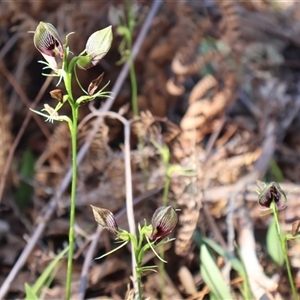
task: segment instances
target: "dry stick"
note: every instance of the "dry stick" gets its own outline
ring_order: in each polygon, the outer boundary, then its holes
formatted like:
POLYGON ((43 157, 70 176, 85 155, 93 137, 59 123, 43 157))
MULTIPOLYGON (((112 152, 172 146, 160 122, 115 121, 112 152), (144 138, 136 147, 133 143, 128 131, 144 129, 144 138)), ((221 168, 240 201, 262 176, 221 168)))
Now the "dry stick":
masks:
MULTIPOLYGON (((10 168, 13 157, 13 156, 22 136, 23 136, 25 130, 31 118, 34 114, 33 115, 29 109, 19 131, 11 147, 10 148, 8 156, 6 160, 2 175, 1 174, 0 183, 0 202, 1 202, 5 186, 5 182, 10 168)), ((52 77, 47 77, 43 85, 35 99, 31 107, 35 108, 38 103, 41 99, 46 90, 50 84, 52 80, 52 77)), ((0 63, 1 65, 1 60, 0 63)), ((1 300, 1 295, 0 298, 1 300)))
POLYGON ((18 40, 18 35, 17 33, 13 35, 4 45, 0 52, 0 59, 1 61, 4 57, 10 50, 18 40))
MULTIPOLYGON (((27 51, 21 51, 17 61, 16 66, 11 72, 14 76, 14 80, 19 83, 20 81, 21 83, 24 76, 24 72, 29 62, 33 59, 33 55, 27 51)), ((9 98, 9 110, 12 111, 14 110, 14 107, 18 107, 19 97, 20 97, 14 88, 9 98)), ((28 108, 32 104, 28 102, 28 108)), ((7 82, 8 86, 11 83, 7 82)))
MULTIPOLYGON (((56 196, 52 197, 44 214, 34 232, 14 266, 0 288, 0 299, 3 299, 8 291, 12 282, 21 268, 22 268, 42 233, 43 233, 45 227, 57 207, 57 199, 59 199, 67 188, 71 179, 72 169, 69 169, 62 181, 61 185, 58 188, 56 196)), ((162 2, 159 0, 155 0, 147 17, 139 35, 133 47, 132 54, 132 58, 135 58, 148 31, 152 20, 162 2)), ((80 164, 88 150, 92 141, 94 138, 102 121, 103 117, 99 116, 94 125, 86 141, 78 153, 77 158, 77 164, 80 164)), ((126 62, 121 71, 112 89, 112 93, 115 97, 119 92, 122 85, 126 78, 130 67, 130 63, 126 62)), ((108 98, 100 111, 108 111, 111 107, 114 101, 112 98, 108 98)))
MULTIPOLYGON (((27 106, 28 110, 30 109, 28 108, 33 108, 32 104, 27 97, 24 91, 18 82, 14 77, 7 69, 3 62, 1 60, 0 62, 0 70, 8 80, 11 85, 15 91, 19 96, 23 103, 27 106)), ((51 134, 47 127, 46 128, 45 124, 40 117, 36 114, 32 114, 32 116, 36 122, 39 126, 41 130, 44 134, 47 139, 49 139, 51 134)), ((41 96, 43 95, 42 93, 41 96)))
MULTIPOLYGON (((129 231, 132 235, 136 237, 136 230, 134 214, 133 208, 133 204, 132 177, 131 167, 130 152, 130 126, 132 122, 131 120, 128 120, 119 114, 115 112, 107 112, 95 111, 92 113, 99 116, 97 117, 102 117, 106 115, 111 116, 117 119, 124 124, 124 149, 125 171, 125 175, 126 197, 126 205, 127 219, 129 227, 129 231)), ((133 278, 133 282, 135 295, 139 294, 138 293, 138 287, 136 267, 137 265, 134 248, 132 244, 131 250, 132 268, 133 278)))

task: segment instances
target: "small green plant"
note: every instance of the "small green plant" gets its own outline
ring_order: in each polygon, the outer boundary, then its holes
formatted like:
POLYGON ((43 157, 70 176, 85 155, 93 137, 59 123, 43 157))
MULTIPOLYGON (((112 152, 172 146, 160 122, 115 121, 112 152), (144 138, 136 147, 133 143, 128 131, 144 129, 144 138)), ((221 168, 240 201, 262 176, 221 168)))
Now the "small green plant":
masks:
POLYGON ((131 98, 132 102, 132 108, 134 116, 139 116, 139 111, 137 99, 137 94, 138 92, 136 75, 133 58, 132 59, 133 36, 133 31, 136 24, 135 17, 132 7, 132 4, 130 0, 125 0, 126 8, 126 13, 121 17, 120 15, 119 22, 120 23, 117 27, 117 33, 123 37, 119 47, 119 51, 122 57, 118 64, 122 64, 129 60, 130 66, 130 74, 131 90, 132 94, 131 98))
POLYGON ((77 134, 78 114, 80 105, 93 100, 99 97, 106 97, 110 94, 104 91, 105 87, 98 91, 99 85, 102 77, 101 75, 96 79, 91 82, 86 91, 82 88, 76 72, 76 67, 86 70, 98 64, 110 49, 112 41, 112 30, 111 26, 95 32, 88 38, 85 49, 80 54, 76 56, 69 50, 68 43, 68 38, 73 33, 67 34, 65 43, 63 44, 55 27, 51 23, 40 22, 34 33, 34 44, 37 49, 43 56, 45 60, 40 62, 46 65, 43 69, 50 69, 52 73, 42 75, 58 77, 59 81, 58 84, 63 81, 65 91, 58 89, 50 92, 51 97, 59 101, 55 108, 45 103, 43 111, 31 110, 47 118, 46 121, 67 121, 71 135, 72 147, 72 175, 71 198, 69 236, 69 241, 68 264, 66 286, 66 300, 70 299, 72 270, 72 266, 74 247, 74 229, 75 217, 76 195, 77 163, 77 134), (75 100, 72 89, 72 81, 73 75, 84 94, 75 100), (72 118, 65 115, 59 115, 58 111, 68 102, 72 112, 72 118))
POLYGON ((45 269, 43 272, 35 282, 33 286, 28 285, 30 284, 25 283, 25 294, 26 292, 25 300, 36 300, 40 299, 40 295, 42 287, 48 284, 48 287, 53 279, 54 275, 53 273, 57 272, 59 268, 58 269, 59 262, 67 252, 68 251, 68 247, 67 246, 64 250, 59 253, 45 269))
POLYGON ((142 283, 141 281, 143 272, 150 271, 155 271, 156 266, 143 266, 142 261, 144 256, 147 251, 152 250, 159 259, 165 263, 167 262, 161 258, 155 250, 156 248, 169 242, 175 239, 165 239, 172 231, 175 227, 178 221, 178 217, 175 209, 171 206, 163 206, 158 208, 154 213, 152 217, 151 224, 147 225, 145 220, 144 226, 138 226, 138 236, 135 236, 127 231, 119 228, 112 212, 106 209, 97 207, 91 205, 96 222, 116 236, 116 237, 121 243, 121 245, 109 252, 96 259, 100 259, 118 250, 130 242, 131 242, 136 260, 136 270, 137 278, 133 280, 137 280, 138 292, 138 299, 143 300, 142 283))
POLYGON ((225 282, 221 273, 215 261, 211 250, 213 250, 219 255, 231 263, 232 268, 236 271, 243 280, 241 293, 243 294, 244 299, 252 299, 253 297, 250 290, 249 285, 247 274, 244 266, 241 260, 232 254, 228 252, 218 244, 211 239, 204 237, 196 230, 193 239, 199 247, 200 251, 200 270, 204 281, 210 290, 210 299, 232 299, 232 297, 228 286, 225 282))
MULTIPOLYGON (((171 177, 175 172, 177 175, 190 176, 196 176, 196 172, 189 166, 184 167, 178 164, 170 164, 170 158, 171 156, 170 151, 167 145, 158 143, 156 140, 152 139, 151 138, 151 142, 158 151, 164 165, 165 171, 165 180, 163 192, 162 205, 165 206, 167 205, 168 196, 170 188, 171 178, 171 177)), ((163 298, 165 284, 163 275, 161 278, 161 294, 163 298)), ((160 274, 164 275, 164 266, 163 261, 160 261, 159 268, 160 274)), ((164 259, 164 249, 161 249, 160 253, 159 253, 161 258, 164 259)))
POLYGON ((293 279, 288 254, 287 241, 299 237, 299 236, 290 235, 290 234, 285 235, 282 231, 279 223, 278 214, 279 211, 285 209, 287 206, 287 198, 285 192, 283 191, 278 183, 274 182, 267 184, 261 181, 257 181, 258 189, 259 204, 265 209, 272 213, 274 219, 271 225, 269 230, 267 239, 268 247, 270 255, 275 262, 280 266, 285 262, 289 281, 291 288, 294 300, 299 299, 298 296, 293 279), (280 247, 280 250, 275 251, 274 247, 280 247), (277 244, 273 241, 277 236, 277 244), (271 241, 273 242, 273 246, 270 245, 271 241))

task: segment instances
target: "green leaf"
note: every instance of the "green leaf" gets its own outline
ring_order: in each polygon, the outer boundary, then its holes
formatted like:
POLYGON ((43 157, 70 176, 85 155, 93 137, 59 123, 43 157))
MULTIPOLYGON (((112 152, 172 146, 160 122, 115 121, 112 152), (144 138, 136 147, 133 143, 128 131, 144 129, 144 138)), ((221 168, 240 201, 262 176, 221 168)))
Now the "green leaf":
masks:
MULTIPOLYGON (((22 208, 26 207, 30 202, 32 198, 33 192, 34 190, 32 186, 27 183, 23 181, 20 181, 16 194, 16 201, 19 207, 22 208)), ((21 166, 20 175, 24 178, 29 180, 33 178, 35 173, 34 168, 35 160, 33 155, 30 149, 27 149, 24 154, 21 162, 21 166)))
POLYGON ((223 248, 211 239, 205 237, 201 237, 204 242, 208 245, 216 252, 230 262, 233 268, 234 269, 238 272, 240 276, 244 277, 245 275, 245 271, 243 265, 239 259, 238 259, 234 256, 230 254, 223 248))
POLYGON ((55 267, 67 252, 69 248, 70 247, 67 247, 59 253, 51 262, 45 269, 43 272, 36 281, 32 287, 32 292, 33 290, 34 294, 38 294, 43 286, 45 285, 45 283, 48 279, 55 267))
POLYGON ((25 300, 39 300, 39 299, 35 292, 34 292, 32 287, 27 283, 24 284, 25 290, 25 300))
POLYGON ((284 176, 279 166, 275 160, 273 159, 271 159, 270 162, 270 167, 271 173, 274 177, 276 182, 284 182, 284 176))
POLYGON ((282 250, 281 243, 280 239, 279 239, 276 226, 275 220, 274 217, 268 229, 266 242, 267 244, 267 249, 269 254, 274 262, 279 266, 283 266, 284 262, 284 254, 282 250))
MULTIPOLYGON (((201 237, 201 235, 196 231, 194 235, 194 239, 197 244, 201 246, 201 240, 202 240, 217 253, 221 256, 223 257, 231 263, 233 269, 236 270, 241 277, 244 278, 243 285, 243 290, 241 291, 244 296, 245 299, 251 299, 252 297, 249 286, 248 277, 246 272, 245 267, 240 257, 240 255, 238 258, 227 252, 227 251, 214 241, 210 239, 205 237, 201 237)), ((239 252, 237 248, 238 254, 239 252)))
POLYGON ((232 299, 232 297, 219 269, 208 250, 206 243, 200 238, 199 243, 200 241, 200 270, 204 281, 210 290, 213 295, 211 295, 212 299, 232 299))

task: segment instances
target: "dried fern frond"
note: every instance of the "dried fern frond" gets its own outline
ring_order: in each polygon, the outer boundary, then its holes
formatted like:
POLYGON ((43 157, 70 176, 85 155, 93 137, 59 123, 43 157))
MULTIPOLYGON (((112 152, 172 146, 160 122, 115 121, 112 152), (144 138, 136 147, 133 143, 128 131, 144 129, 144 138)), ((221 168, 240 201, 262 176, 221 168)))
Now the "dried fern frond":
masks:
POLYGON ((198 100, 199 100, 204 97, 207 92, 213 88, 217 86, 218 83, 215 77, 209 74, 208 74, 197 83, 193 88, 190 94, 189 99, 189 103, 192 104, 198 100))

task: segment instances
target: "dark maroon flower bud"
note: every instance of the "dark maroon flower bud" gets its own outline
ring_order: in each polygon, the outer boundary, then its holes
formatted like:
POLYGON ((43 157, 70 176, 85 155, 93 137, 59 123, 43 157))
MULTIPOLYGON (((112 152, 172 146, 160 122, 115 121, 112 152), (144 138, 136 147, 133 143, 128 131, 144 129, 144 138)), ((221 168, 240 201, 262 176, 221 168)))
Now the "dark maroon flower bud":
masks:
POLYGON ((169 234, 175 227, 178 221, 178 217, 176 212, 174 208, 171 206, 164 206, 160 207, 154 212, 151 223, 152 225, 152 232, 150 236, 150 240, 154 241, 157 240, 161 240, 169 234))
POLYGON ((277 210, 282 210, 286 208, 287 204, 287 200, 286 195, 277 182, 272 182, 268 184, 266 184, 262 182, 258 182, 258 191, 257 191, 259 199, 258 201, 261 206, 268 208, 270 208, 272 201, 274 201, 277 210))

